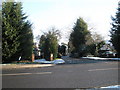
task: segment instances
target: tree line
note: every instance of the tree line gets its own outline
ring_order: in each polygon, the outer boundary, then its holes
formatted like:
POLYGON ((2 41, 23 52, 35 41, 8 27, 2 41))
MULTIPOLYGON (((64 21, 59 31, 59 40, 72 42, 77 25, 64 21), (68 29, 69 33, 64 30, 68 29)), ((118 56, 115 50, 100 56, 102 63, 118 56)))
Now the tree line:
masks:
MULTIPOLYGON (((27 19, 28 16, 26 16, 22 9, 23 9, 22 4, 21 2, 2 2, 2 14, 0 14, 2 17, 2 58, 3 62, 8 62, 15 61, 19 59, 20 56, 22 60, 28 59, 31 60, 31 58, 33 51, 33 38, 32 25, 30 21, 28 20, 27 19)), ((95 38, 88 29, 88 26, 86 22, 81 17, 77 19, 77 20, 70 35, 68 45, 68 52, 71 53, 71 56, 82 57, 82 56, 86 56, 90 54, 97 56, 98 54, 99 49, 105 44, 104 40, 101 39, 97 41, 95 38)), ((50 54, 53 54, 53 57, 54 59, 58 57, 59 55, 59 53, 65 55, 65 49, 66 49, 65 45, 59 46, 61 45, 58 45, 60 35, 59 30, 57 30, 54 28, 52 28, 52 29, 42 35, 41 36, 39 40, 39 47, 41 51, 44 55, 43 55, 46 60, 50 60, 50 54)), ((120 3, 118 3, 118 8, 115 17, 112 17, 113 22, 112 25, 111 32, 111 38, 110 42, 112 43, 115 48, 117 52, 119 57, 120 57, 120 14, 120 3)), ((96 34, 98 38, 100 36, 96 34)), ((0 19, 1 21, 1 17, 0 19)))
POLYGON ((91 34, 91 33, 88 29, 87 23, 81 18, 78 18, 73 28, 73 30, 71 34, 70 33, 70 38, 68 43, 69 47, 69 51, 71 52, 71 56, 76 57, 81 57, 85 56, 90 55, 98 56, 98 52, 100 49, 105 43, 105 42, 99 34, 95 33, 96 34, 91 34), (97 36, 94 36, 95 35, 97 36))

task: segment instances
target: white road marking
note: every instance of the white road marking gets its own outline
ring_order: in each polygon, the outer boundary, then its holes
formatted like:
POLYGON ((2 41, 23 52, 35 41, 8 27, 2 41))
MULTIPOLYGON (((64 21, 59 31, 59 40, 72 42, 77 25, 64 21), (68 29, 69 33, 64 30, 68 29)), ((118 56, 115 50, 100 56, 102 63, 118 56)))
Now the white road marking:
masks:
POLYGON ((110 70, 115 70, 120 68, 106 68, 104 69, 92 69, 87 71, 99 71, 110 70))
POLYGON ((0 74, 0 76, 13 76, 16 75, 14 76, 19 75, 26 75, 39 74, 51 74, 53 72, 41 72, 39 73, 19 73, 7 74, 0 74))

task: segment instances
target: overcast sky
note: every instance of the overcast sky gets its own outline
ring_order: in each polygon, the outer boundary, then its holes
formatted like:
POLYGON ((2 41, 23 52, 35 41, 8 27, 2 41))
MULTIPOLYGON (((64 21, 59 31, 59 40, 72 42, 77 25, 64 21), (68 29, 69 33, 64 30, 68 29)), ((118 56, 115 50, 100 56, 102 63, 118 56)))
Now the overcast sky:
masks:
POLYGON ((65 42, 67 41, 66 37, 68 37, 73 27, 75 22, 76 22, 77 18, 82 17, 88 24, 88 28, 93 28, 92 31, 95 31, 103 36, 106 40, 109 39, 109 32, 111 25, 109 24, 113 21, 111 21, 111 16, 114 16, 116 12, 116 10, 118 6, 118 1, 120 0, 26 0, 21 2, 23 2, 23 9, 26 14, 27 15, 29 16, 28 19, 29 20, 33 23, 33 32, 35 37, 38 35, 40 35, 47 31, 52 27, 56 27, 55 28, 60 30, 63 37, 61 41, 61 42, 65 42))

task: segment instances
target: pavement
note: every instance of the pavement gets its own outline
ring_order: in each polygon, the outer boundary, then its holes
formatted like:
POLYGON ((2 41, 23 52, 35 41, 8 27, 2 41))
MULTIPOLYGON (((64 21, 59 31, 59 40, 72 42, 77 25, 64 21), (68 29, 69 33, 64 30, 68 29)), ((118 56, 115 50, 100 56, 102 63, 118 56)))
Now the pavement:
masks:
POLYGON ((44 67, 48 67, 56 65, 54 64, 3 64, 1 68, 0 66, 0 69, 14 69, 27 68, 33 68, 44 67))
POLYGON ((107 58, 95 57, 82 57, 83 59, 87 58, 85 59, 96 60, 103 60, 116 61, 120 61, 120 58, 107 58))
POLYGON ((65 60, 65 64, 84 64, 93 63, 106 62, 118 62, 120 61, 115 59, 117 58, 113 59, 106 58, 92 57, 88 57, 76 58, 72 58, 68 56, 63 56, 62 59, 65 60))

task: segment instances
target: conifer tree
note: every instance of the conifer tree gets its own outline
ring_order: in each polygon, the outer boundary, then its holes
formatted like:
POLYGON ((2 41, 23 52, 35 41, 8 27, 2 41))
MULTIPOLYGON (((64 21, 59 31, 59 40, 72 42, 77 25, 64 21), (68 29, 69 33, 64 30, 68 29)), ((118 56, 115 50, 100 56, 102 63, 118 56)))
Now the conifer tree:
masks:
POLYGON ((56 59, 58 50, 58 39, 57 30, 56 32, 53 28, 51 32, 50 30, 46 35, 45 45, 44 43, 45 47, 44 45, 44 52, 45 58, 46 60, 50 60, 49 57, 50 59, 50 54, 53 54, 53 59, 56 59))
POLYGON ((53 54, 53 59, 56 59, 58 51, 58 37, 60 36, 59 31, 54 29, 53 27, 51 30, 50 30, 46 33, 43 34, 45 35, 42 35, 40 39, 39 46, 42 51, 43 54, 44 52, 44 58, 49 61, 50 59, 50 55, 53 54))
POLYGON ((117 52, 119 58, 120 56, 120 1, 118 4, 118 8, 116 14, 116 16, 114 17, 112 17, 113 23, 112 22, 112 27, 110 33, 111 31, 111 41, 113 45, 117 52))
POLYGON ((85 21, 81 18, 77 19, 77 20, 74 27, 72 32, 70 36, 70 41, 72 44, 74 48, 72 51, 72 53, 77 53, 80 55, 78 56, 83 56, 85 52, 84 52, 86 48, 86 43, 87 39, 86 41, 86 35, 90 34, 89 33, 89 31, 87 29, 87 25, 85 21))
POLYGON ((24 12, 23 14, 22 7, 22 3, 20 2, 3 2, 2 5, 2 54, 3 52, 2 57, 3 62, 10 62, 14 60, 18 60, 19 56, 24 55, 21 57, 27 58, 31 56, 30 54, 32 49, 33 37, 31 27, 31 23, 30 25, 29 21, 26 21, 27 15, 26 17, 24 12), (30 53, 29 54, 29 55, 26 54, 30 53), (29 46, 29 50, 28 48, 29 46))

